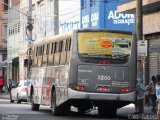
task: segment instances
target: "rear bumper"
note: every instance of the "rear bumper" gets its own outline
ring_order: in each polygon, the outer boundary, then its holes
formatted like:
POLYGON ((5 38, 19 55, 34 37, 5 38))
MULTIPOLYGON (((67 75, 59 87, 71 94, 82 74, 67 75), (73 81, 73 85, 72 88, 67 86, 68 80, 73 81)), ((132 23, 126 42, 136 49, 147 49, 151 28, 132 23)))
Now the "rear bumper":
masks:
POLYGON ((135 102, 136 95, 135 92, 123 94, 118 94, 102 93, 94 93, 84 92, 76 91, 70 88, 68 88, 68 99, 79 99, 94 100, 113 100, 118 101, 116 100, 122 101, 135 102))
POLYGON ((26 92, 21 92, 18 97, 19 100, 25 100, 26 101, 28 97, 26 92))

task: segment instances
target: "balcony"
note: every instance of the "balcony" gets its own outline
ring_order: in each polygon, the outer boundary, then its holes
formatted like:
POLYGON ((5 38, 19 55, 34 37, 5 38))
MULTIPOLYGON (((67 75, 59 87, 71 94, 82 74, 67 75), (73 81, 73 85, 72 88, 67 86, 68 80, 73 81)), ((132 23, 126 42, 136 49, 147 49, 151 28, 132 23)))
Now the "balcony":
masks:
POLYGON ((4 12, 0 18, 0 20, 7 20, 8 18, 8 11, 4 11, 4 12))

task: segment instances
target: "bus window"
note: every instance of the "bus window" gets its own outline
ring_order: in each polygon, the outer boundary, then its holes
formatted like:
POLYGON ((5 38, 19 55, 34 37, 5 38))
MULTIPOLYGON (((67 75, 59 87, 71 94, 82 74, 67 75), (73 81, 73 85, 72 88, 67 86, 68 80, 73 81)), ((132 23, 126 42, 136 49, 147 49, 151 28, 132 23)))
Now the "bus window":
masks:
POLYGON ((42 55, 45 55, 45 45, 43 45, 42 48, 42 55))
POLYGON ((71 46, 71 38, 69 38, 66 40, 66 44, 65 51, 67 51, 66 60, 67 65, 68 64, 70 59, 70 51, 69 53, 71 46))
POLYGON ((43 48, 45 47, 41 46, 40 47, 40 56, 44 55, 43 54, 44 49, 43 48))
POLYGON ((43 49, 42 55, 43 53, 42 64, 44 66, 48 65, 47 64, 47 54, 46 50, 47 52, 47 47, 48 47, 46 43, 45 45, 43 45, 42 49, 43 47, 42 51, 43 49))
POLYGON ((38 47, 38 51, 37 56, 41 55, 40 54, 40 47, 38 47))
POLYGON ((59 51, 59 43, 57 41, 55 44, 55 53, 58 53, 59 51))
POLYGON ((65 41, 64 39, 63 44, 62 52, 65 52, 66 50, 65 51, 66 47, 66 39, 65 41))
POLYGON ((49 53, 53 54, 54 52, 55 47, 55 43, 52 43, 51 46, 51 50, 50 48, 51 52, 49 53))
POLYGON ((50 44, 47 44, 46 55, 50 54, 49 53, 50 48, 50 44))
POLYGON ((55 47, 54 51, 55 49, 54 60, 54 65, 59 65, 60 59, 60 52, 59 54, 60 47, 59 49, 60 45, 59 47, 60 43, 59 42, 55 42, 55 47))
POLYGON ((59 44, 59 48, 58 52, 62 52, 63 46, 63 41, 60 41, 59 44))
POLYGON ((60 64, 65 64, 66 62, 66 50, 65 52, 66 41, 64 40, 65 41, 60 41, 60 46, 61 46, 60 50, 61 48, 60 59, 60 64))
POLYGON ((66 44, 65 51, 70 51, 71 41, 71 39, 69 38, 66 40, 66 44))
POLYGON ((38 56, 38 47, 36 47, 35 53, 36 51, 36 56, 38 56))
POLYGON ((41 66, 42 64, 42 56, 43 50, 43 46, 39 46, 38 49, 38 59, 37 57, 38 66, 41 66))
POLYGON ((49 43, 48 46, 48 65, 53 65, 53 60, 54 46, 56 44, 53 43, 49 43))

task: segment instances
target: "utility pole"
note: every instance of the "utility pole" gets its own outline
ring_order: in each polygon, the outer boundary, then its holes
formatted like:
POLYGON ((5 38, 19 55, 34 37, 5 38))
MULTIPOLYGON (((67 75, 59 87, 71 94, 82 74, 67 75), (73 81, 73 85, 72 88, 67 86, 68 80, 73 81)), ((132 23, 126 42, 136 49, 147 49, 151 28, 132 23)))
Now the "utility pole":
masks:
MULTIPOLYGON (((31 62, 31 52, 30 45, 33 41, 32 34, 33 27, 32 22, 33 22, 32 17, 32 0, 27 1, 29 2, 28 5, 29 5, 28 9, 29 7, 28 11, 27 24, 26 28, 28 29, 28 34, 27 35, 28 39, 28 47, 29 45, 28 54, 28 61, 27 74, 27 78, 30 79, 30 74, 31 70, 30 72, 31 62)), ((27 30, 26 32, 27 33, 27 30)))
POLYGON ((54 0, 54 31, 55 35, 58 35, 59 33, 59 1, 58 0, 54 0))
MULTIPOLYGON (((143 40, 143 4, 142 6, 143 2, 142 1, 144 0, 136 0, 136 35, 137 43, 139 40, 143 40)), ((144 66, 143 68, 144 64, 145 64, 143 59, 142 58, 141 56, 140 60, 140 64, 139 62, 137 66, 138 70, 137 68, 137 73, 140 77, 141 80, 142 78, 142 80, 138 81, 136 82, 142 82, 142 81, 143 79, 143 85, 144 85, 144 74, 143 76, 144 72, 144 66)), ((135 108, 136 112, 141 113, 145 112, 144 111, 144 98, 140 98, 142 99, 137 99, 135 106, 135 108)), ((139 91, 137 92, 141 92, 143 91, 139 91)))
POLYGON ((32 16, 32 0, 29 0, 28 6, 29 5, 28 13, 27 22, 28 35, 28 39, 29 45, 32 41, 32 32, 33 28, 32 21, 33 23, 32 16))

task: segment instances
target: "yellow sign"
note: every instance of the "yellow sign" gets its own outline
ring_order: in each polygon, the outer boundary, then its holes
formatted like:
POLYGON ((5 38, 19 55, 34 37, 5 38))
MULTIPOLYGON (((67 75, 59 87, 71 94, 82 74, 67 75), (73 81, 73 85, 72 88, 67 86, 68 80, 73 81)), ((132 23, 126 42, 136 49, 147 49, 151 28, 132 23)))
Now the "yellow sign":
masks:
POLYGON ((87 32, 81 33, 82 32, 78 33, 78 50, 80 54, 99 54, 108 55, 112 55, 113 46, 115 41, 120 41, 125 39, 127 40, 128 38, 131 42, 131 37, 133 36, 129 35, 117 33, 113 33, 101 32, 87 32))

